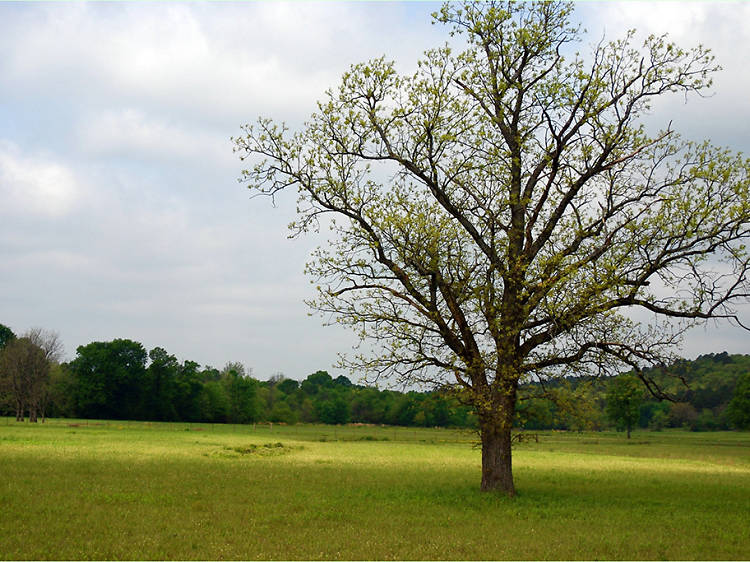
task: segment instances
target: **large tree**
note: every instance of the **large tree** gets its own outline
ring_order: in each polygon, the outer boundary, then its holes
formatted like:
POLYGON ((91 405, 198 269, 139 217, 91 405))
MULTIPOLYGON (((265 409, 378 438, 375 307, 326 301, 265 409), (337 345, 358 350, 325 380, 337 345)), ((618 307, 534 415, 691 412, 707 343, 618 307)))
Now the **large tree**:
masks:
POLYGON ((724 149, 684 140, 669 126, 654 132, 641 123, 655 97, 704 91, 716 67, 710 54, 701 47, 686 50, 653 35, 637 46, 634 35, 593 45, 588 55, 578 55, 573 48, 582 33, 571 21, 571 2, 497 2, 446 3, 435 18, 465 40, 459 54, 447 46, 427 51, 414 75, 401 75, 384 58, 351 67, 299 132, 291 134, 285 126, 263 118, 245 128, 235 147, 250 164, 240 178, 258 193, 273 195, 289 187, 297 188, 299 220, 290 226, 296 235, 327 224, 333 233, 328 246, 317 251, 307 269, 321 287, 313 306, 377 344, 372 353, 346 359, 349 364, 377 376, 394 373, 406 380, 455 385, 477 414, 482 445, 482 489, 515 494, 511 464, 511 428, 521 383, 577 371, 599 373, 627 365, 650 384, 641 367, 660 362, 678 346, 680 333, 699 322, 717 318, 736 320, 736 304, 748 297, 748 254, 743 245, 749 236, 748 161, 724 149))

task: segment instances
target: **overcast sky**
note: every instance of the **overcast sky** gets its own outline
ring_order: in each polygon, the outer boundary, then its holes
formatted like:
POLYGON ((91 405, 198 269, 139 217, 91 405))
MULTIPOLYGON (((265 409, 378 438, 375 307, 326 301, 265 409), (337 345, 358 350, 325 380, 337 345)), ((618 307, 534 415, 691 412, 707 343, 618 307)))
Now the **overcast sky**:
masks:
MULTIPOLYGON (((303 301, 313 290, 302 272, 307 254, 325 237, 288 240, 286 226, 294 216, 295 195, 281 197, 274 208, 267 199, 253 199, 237 181, 241 167, 229 139, 261 114, 297 126, 315 109, 315 103, 351 64, 386 54, 403 72, 412 69, 423 50, 449 39, 445 28, 431 24, 430 14, 440 5, 429 2, 262 2, 62 3, 0 2, 0 321, 19 334, 33 326, 59 331, 70 359, 79 345, 118 338, 135 339, 149 349, 160 345, 179 358, 220 367, 228 361, 241 361, 262 380, 279 371, 298 380, 321 368, 340 375, 333 367, 338 353, 349 351, 355 339, 339 328, 323 328, 319 317, 310 317, 303 301)), ((577 14, 590 34, 582 48, 604 36, 615 38, 631 27, 642 33, 668 33, 683 47, 700 42, 712 49, 723 68, 708 99, 674 97, 654 107, 654 118, 695 139, 705 138, 750 154, 750 80, 746 66, 750 60, 750 3, 611 2, 579 4, 577 14)), ((689 335, 684 353, 687 357, 714 351, 748 352, 747 336, 736 329, 712 326, 689 335)))

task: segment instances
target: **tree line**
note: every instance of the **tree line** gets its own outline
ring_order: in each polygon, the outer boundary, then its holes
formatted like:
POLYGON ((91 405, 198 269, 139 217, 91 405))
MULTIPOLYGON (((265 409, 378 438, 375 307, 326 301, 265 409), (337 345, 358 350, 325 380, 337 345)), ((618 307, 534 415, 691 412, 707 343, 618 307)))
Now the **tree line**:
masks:
MULTIPOLYGON (((74 360, 62 363, 62 344, 56 332, 35 328, 18 337, 7 327, 0 323, 0 413, 34 421, 45 416, 96 419, 116 419, 218 423, 365 423, 407 426, 477 428, 476 413, 449 388, 428 392, 386 390, 355 384, 345 376, 334 377, 321 369, 299 381, 277 374, 261 382, 239 362, 228 362, 221 370, 188 360, 181 361, 161 347, 147 351, 141 343, 127 339, 91 343, 78 347, 74 360)), ((647 373, 672 400, 655 400, 630 372, 607 378, 571 377, 526 385, 516 415, 514 427, 527 430, 599 430, 614 427, 629 432, 637 427, 658 430, 667 427, 683 427, 693 430, 750 429, 750 355, 730 355, 726 353, 704 355, 693 361, 681 360, 662 370, 647 373)))
POLYGON ((668 366, 649 368, 642 374, 655 383, 660 398, 653 396, 632 371, 611 377, 568 377, 555 381, 543 389, 538 385, 529 392, 529 399, 521 402, 518 411, 517 423, 527 429, 599 430, 611 427, 630 433, 634 428, 660 430, 667 428, 683 428, 695 431, 750 429, 750 355, 721 353, 701 355, 693 361, 681 359, 668 366))
MULTIPOLYGON (((91 343, 78 347, 73 361, 60 363, 60 353, 44 357, 42 341, 29 339, 28 334, 18 337, 8 328, 0 324, 0 413, 7 415, 15 413, 17 420, 37 421, 38 416, 219 423, 255 423, 259 422, 344 424, 352 422, 412 426, 473 427, 471 408, 461 404, 453 397, 437 392, 401 392, 357 385, 345 376, 333 377, 325 371, 316 371, 300 382, 278 373, 266 381, 257 380, 242 363, 228 362, 221 370, 189 360, 181 361, 161 347, 147 351, 141 343, 127 339, 91 343), (27 356, 38 362, 27 361, 27 356)), ((52 339, 59 345, 59 338, 52 332, 34 330, 52 339)))

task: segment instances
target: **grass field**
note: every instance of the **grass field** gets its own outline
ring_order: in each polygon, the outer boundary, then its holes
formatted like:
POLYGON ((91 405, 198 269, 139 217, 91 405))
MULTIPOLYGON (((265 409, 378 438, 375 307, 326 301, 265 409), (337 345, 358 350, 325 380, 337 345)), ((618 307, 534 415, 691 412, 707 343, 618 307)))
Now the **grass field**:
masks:
POLYGON ((538 442, 524 442, 515 449, 514 468, 519 497, 512 499, 479 493, 480 454, 472 434, 445 430, 366 427, 185 425, 52 420, 43 425, 18 424, 0 417, 0 559, 750 559, 750 433, 635 432, 629 443, 621 433, 540 433, 538 442))

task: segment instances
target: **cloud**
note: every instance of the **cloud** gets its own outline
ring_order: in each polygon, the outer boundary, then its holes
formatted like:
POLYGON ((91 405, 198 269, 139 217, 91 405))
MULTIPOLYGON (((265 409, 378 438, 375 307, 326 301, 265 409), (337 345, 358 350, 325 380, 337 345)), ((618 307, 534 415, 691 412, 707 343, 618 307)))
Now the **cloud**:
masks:
POLYGON ((609 2, 598 5, 590 5, 585 7, 588 18, 588 30, 598 32, 594 27, 604 27, 608 35, 621 34, 624 30, 635 29, 644 34, 652 33, 659 34, 668 31, 672 36, 681 37, 694 33, 696 28, 704 25, 708 16, 708 11, 705 5, 697 2, 664 2, 632 1, 609 2))
POLYGON ((314 108, 314 103, 351 63, 413 45, 418 34, 395 41, 398 30, 382 21, 394 10, 386 6, 364 10, 352 3, 259 2, 241 5, 220 3, 204 4, 94 4, 50 5, 19 14, 17 24, 8 28, 5 39, 0 39, 5 59, 0 65, 8 82, 20 89, 38 94, 54 84, 56 95, 69 98, 73 104, 100 105, 106 97, 132 106, 144 103, 172 115, 190 112, 194 118, 212 120, 256 113, 260 109, 292 119, 301 119, 314 108), (382 43, 368 30, 379 24, 382 43))
POLYGON ((748 106, 747 93, 750 89, 750 74, 746 72, 747 59, 750 55, 750 28, 743 23, 750 21, 750 2, 728 2, 628 1, 624 2, 600 2, 580 3, 578 13, 584 17, 590 41, 597 41, 604 34, 608 40, 623 37, 627 29, 636 29, 639 41, 651 34, 660 35, 665 34, 680 47, 687 49, 701 45, 711 50, 722 70, 713 75, 713 85, 710 90, 703 92, 705 99, 695 95, 686 98, 679 94, 661 97, 654 101, 652 121, 662 128, 672 119, 675 129, 691 140, 711 139, 714 143, 750 153, 750 139, 746 132, 748 106))
POLYGON ((0 209, 0 215, 39 215, 50 218, 56 218, 70 213, 80 201, 83 190, 75 175, 63 164, 44 154, 25 154, 10 142, 0 140, 0 200, 4 201, 0 209))
POLYGON ((77 133, 82 151, 95 157, 115 157, 133 160, 149 160, 163 164, 168 161, 181 161, 201 159, 205 161, 220 161, 229 159, 231 155, 228 140, 209 131, 199 129, 190 130, 178 124, 176 120, 166 120, 147 115, 143 110, 130 108, 120 108, 101 111, 97 113, 85 113, 80 119, 77 133))
MULTIPOLYGON (((338 352, 347 351, 355 339, 341 328, 321 328, 319 317, 309 318, 303 301, 312 291, 302 272, 305 259, 312 247, 325 243, 320 236, 288 241, 286 225, 295 216, 294 193, 282 194, 274 208, 267 199, 249 201, 248 192, 235 182, 241 168, 228 137, 240 134, 240 125, 262 115, 285 121, 295 128, 316 108, 315 103, 351 64, 382 55, 395 60, 400 71, 410 72, 423 51, 449 39, 444 27, 430 24, 429 15, 440 3, 414 2, 268 2, 102 3, 0 3, 0 243, 4 252, 0 265, 0 321, 20 331, 35 324, 60 331, 69 351, 90 341, 130 336, 150 347, 160 345, 182 358, 220 366, 228 360, 241 360, 263 377, 279 369, 294 377, 330 366, 338 352)), ((715 97, 688 103, 673 98, 658 116, 677 118, 698 137, 709 136, 719 142, 748 148, 746 94, 750 86, 744 67, 750 42, 742 22, 750 20, 750 4, 608 3, 581 3, 578 10, 595 41, 605 27, 610 38, 628 27, 638 27, 641 33, 668 31, 683 45, 705 42, 727 69, 716 78, 715 97), (704 119, 694 118, 698 107, 704 119)))
POLYGON ((49 163, 57 165, 67 179, 56 184, 93 187, 58 208, 76 213, 63 224, 34 219, 23 211, 33 203, 26 198, 4 208, 18 227, 0 226, 6 252, 0 280, 3 322, 22 328, 39 324, 61 331, 68 350, 91 341, 131 336, 149 347, 161 345, 182 357, 219 365, 230 359, 242 360, 263 375, 279 369, 299 377, 330 364, 354 340, 342 330, 322 329, 318 318, 308 318, 303 300, 311 291, 302 273, 305 257, 318 240, 286 241, 286 225, 294 214, 294 195, 279 197, 277 209, 264 200, 249 202, 247 192, 235 182, 241 166, 231 150, 229 136, 238 134, 240 124, 265 114, 298 125, 315 107, 315 102, 350 64, 388 52, 395 60, 414 61, 438 31, 428 26, 405 34, 394 18, 417 8, 393 4, 260 2, 244 4, 108 4, 86 3, 3 7, 0 30, 0 123, 12 125, 15 146, 13 170, 45 170, 40 154, 57 154, 49 163))

